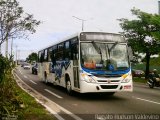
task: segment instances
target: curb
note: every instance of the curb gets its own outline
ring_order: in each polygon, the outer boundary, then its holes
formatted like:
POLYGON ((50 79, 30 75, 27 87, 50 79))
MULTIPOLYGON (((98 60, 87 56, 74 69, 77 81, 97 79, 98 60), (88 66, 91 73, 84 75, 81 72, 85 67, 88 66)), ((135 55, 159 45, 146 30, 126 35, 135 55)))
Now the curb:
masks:
POLYGON ((41 94, 32 88, 28 85, 20 78, 19 77, 16 73, 13 73, 14 70, 12 70, 12 73, 19 87, 20 85, 21 89, 22 89, 34 98, 35 98, 35 100, 43 106, 52 114, 59 120, 64 120, 64 118, 63 118, 57 113, 62 112, 63 112, 67 114, 74 119, 78 120, 82 120, 81 118, 76 115, 72 113, 66 109, 57 104, 41 94))
POLYGON ((59 120, 65 120, 60 116, 59 116, 57 112, 52 110, 52 108, 48 107, 48 105, 50 101, 47 101, 49 100, 43 97, 45 96, 43 96, 33 89, 28 85, 21 80, 16 73, 13 72, 14 70, 12 72, 12 73, 16 81, 16 82, 20 88, 26 92, 31 96, 34 98, 35 98, 36 101, 46 108, 46 110, 50 112, 52 114, 59 120))

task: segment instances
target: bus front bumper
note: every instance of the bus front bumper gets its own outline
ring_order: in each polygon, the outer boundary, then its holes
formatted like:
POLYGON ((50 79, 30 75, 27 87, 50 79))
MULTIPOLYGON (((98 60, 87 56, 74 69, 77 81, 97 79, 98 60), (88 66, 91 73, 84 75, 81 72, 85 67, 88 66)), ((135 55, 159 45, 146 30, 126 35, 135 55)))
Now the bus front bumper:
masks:
POLYGON ((116 92, 125 91, 132 92, 133 90, 133 86, 132 81, 128 82, 129 83, 125 83, 109 84, 103 84, 93 83, 89 83, 85 81, 81 81, 80 86, 80 93, 91 93, 106 92, 116 92))

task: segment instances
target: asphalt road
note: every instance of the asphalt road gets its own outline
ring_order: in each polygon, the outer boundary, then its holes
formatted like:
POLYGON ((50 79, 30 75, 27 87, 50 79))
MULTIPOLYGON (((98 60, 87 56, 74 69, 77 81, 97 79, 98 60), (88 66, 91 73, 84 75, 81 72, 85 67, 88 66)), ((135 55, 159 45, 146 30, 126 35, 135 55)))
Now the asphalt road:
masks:
MULTIPOLYGON (((157 120, 159 120, 160 118, 160 88, 158 88, 150 89, 147 85, 134 83, 134 91, 132 92, 120 92, 116 93, 112 96, 109 96, 105 94, 86 94, 74 93, 73 96, 69 96, 66 92, 65 89, 57 86, 53 86, 52 84, 47 84, 47 85, 41 81, 39 79, 37 75, 33 75, 30 70, 24 70, 23 68, 19 67, 16 71, 16 73, 24 82, 44 96, 53 101, 60 106, 64 108, 80 118, 86 120, 113 119, 130 119, 132 118, 137 119, 141 119, 145 117, 148 119, 154 119, 152 117, 157 120), (146 115, 150 115, 147 118, 146 115)), ((65 119, 66 113, 62 112, 57 113, 59 114, 65 119)), ((71 119, 73 119, 72 116, 71 119)))

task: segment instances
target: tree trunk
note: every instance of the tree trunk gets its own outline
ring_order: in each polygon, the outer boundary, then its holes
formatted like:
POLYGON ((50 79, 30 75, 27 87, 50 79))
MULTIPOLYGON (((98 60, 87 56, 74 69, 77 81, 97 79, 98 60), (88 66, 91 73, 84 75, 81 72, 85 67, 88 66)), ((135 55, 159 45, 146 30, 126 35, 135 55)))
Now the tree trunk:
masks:
POLYGON ((151 55, 147 50, 146 55, 146 65, 145 78, 147 81, 149 73, 149 68, 150 56, 151 55))

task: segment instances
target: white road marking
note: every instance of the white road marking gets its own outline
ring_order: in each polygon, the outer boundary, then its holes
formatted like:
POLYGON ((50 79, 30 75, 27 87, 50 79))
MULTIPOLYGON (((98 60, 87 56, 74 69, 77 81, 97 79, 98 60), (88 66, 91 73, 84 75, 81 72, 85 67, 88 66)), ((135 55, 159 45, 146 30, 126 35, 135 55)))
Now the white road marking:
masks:
MULTIPOLYGON (((41 101, 39 99, 35 98, 35 96, 30 93, 20 85, 19 85, 21 88, 33 97, 40 103, 45 107, 46 107, 47 110, 51 113, 59 120, 66 120, 62 118, 57 112, 53 110, 41 101)), ((15 75, 13 74, 13 70, 12 73, 14 77, 16 76, 20 81, 21 79, 21 82, 23 82, 23 84, 24 84, 29 88, 35 91, 35 90, 25 83, 26 82, 22 81, 22 79, 15 73, 15 75)), ((37 92, 37 91, 35 92, 39 94, 41 94, 37 92)))
POLYGON ((159 104, 160 106, 160 103, 158 102, 156 102, 154 101, 141 98, 137 98, 136 96, 136 99, 148 102, 156 104, 159 104))
POLYGON ((22 74, 21 70, 19 69, 20 74, 22 74))
POLYGON ((44 106, 47 107, 45 108, 49 110, 47 111, 49 111, 59 120, 66 120, 64 119, 54 111, 49 107, 42 102, 36 98, 36 100, 44 106))
POLYGON ((63 97, 60 96, 54 93, 47 89, 44 89, 44 90, 53 95, 57 97, 58 98, 62 99, 63 97))
MULTIPOLYGON (((44 96, 40 93, 31 87, 27 84, 15 73, 15 74, 19 80, 29 88, 35 92, 37 94, 43 96, 43 98, 47 100, 48 102, 52 103, 52 105, 56 106, 58 108, 63 111, 70 116, 76 120, 83 120, 83 119, 74 114, 61 106, 57 104, 53 101, 52 101, 46 97, 44 96)), ((44 105, 47 109, 49 111, 55 116, 56 117, 60 120, 63 120, 63 118, 58 114, 59 112, 58 113, 56 109, 53 110, 53 108, 46 105, 48 103, 44 103, 41 105, 44 105), (56 112, 56 114, 54 114, 52 113, 56 112), (57 117, 58 116, 60 117, 57 117)), ((31 96, 36 98, 35 95, 34 95, 30 93, 20 85, 19 85, 24 91, 28 92, 31 96)), ((37 101, 41 101, 42 104, 42 101, 40 100, 37 101)), ((12 73, 13 75, 13 70, 12 73)))
POLYGON ((32 80, 28 80, 34 84, 38 84, 32 80))
POLYGON ((24 78, 28 78, 28 77, 24 75, 24 78))

